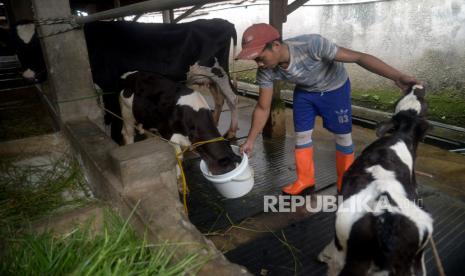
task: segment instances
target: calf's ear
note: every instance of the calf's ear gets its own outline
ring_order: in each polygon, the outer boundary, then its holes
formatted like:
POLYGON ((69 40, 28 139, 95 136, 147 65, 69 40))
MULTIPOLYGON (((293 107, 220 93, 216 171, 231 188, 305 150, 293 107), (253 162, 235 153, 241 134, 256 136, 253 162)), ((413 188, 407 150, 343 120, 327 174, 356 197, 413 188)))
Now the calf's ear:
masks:
POLYGON ((414 90, 414 94, 418 97, 421 98, 425 98, 426 92, 426 90, 423 85, 416 85, 411 88, 414 90))
POLYGON ((422 140, 426 135, 428 131, 432 129, 432 127, 428 122, 427 120, 422 120, 416 125, 415 130, 416 139, 418 140, 422 140))
POLYGON ((376 133, 377 137, 381 137, 383 136, 389 131, 394 128, 394 124, 391 119, 390 121, 385 121, 378 124, 376 129, 376 133))

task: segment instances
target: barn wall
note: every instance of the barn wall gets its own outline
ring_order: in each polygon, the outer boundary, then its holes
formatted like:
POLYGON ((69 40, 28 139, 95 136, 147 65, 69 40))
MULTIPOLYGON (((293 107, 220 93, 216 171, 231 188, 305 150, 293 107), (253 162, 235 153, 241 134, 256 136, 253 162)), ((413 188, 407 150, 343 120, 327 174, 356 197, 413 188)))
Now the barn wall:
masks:
MULTIPOLYGON (((362 4, 321 6, 303 6, 290 15, 283 27, 284 38, 306 33, 319 33, 342 46, 369 53, 379 57, 395 67, 426 81, 434 89, 453 88, 461 90, 465 95, 465 72, 463 68, 465 63, 465 5, 465 1, 459 0, 393 0, 362 4)), ((228 20, 235 24, 240 39, 245 28, 251 24, 259 22, 268 22, 268 5, 259 5, 246 8, 239 8, 215 11, 210 14, 190 19, 221 17, 228 20)), ((353 85, 357 88, 384 87, 394 87, 391 82, 369 73, 357 66, 348 65, 353 85)), ((321 0, 319 1, 309 1, 308 4, 354 2, 354 0, 321 0)))
MULTIPOLYGON (((396 0, 368 4, 358 5, 315 7, 306 7, 297 11, 289 17, 285 32, 290 36, 298 34, 303 31, 299 26, 308 26, 309 32, 315 32, 323 34, 342 46, 374 54, 394 66, 427 81, 435 89, 450 87, 464 88, 465 84, 465 71, 462 67, 465 63, 465 12, 465 1, 455 0, 396 0)), ((358 67, 351 67, 351 77, 358 86, 369 86, 378 85, 379 79, 374 77, 367 80, 368 75, 358 67)))

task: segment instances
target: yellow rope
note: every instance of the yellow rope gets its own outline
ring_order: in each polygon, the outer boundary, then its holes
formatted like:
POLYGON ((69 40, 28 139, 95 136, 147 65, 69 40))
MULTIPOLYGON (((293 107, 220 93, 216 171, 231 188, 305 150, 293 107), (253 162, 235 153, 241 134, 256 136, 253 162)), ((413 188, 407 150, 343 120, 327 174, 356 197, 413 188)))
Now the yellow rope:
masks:
POLYGON ((437 266, 439 276, 445 276, 444 266, 443 268, 443 266, 437 250, 436 245, 434 241, 433 236, 431 236, 430 241, 433 253, 434 258, 437 266))
POLYGON ((218 137, 209 140, 196 142, 189 147, 184 148, 184 149, 179 152, 178 153, 175 146, 175 149, 177 162, 180 169, 182 183, 183 189, 183 204, 186 215, 188 214, 187 199, 187 195, 188 189, 186 180, 182 164, 181 156, 188 150, 192 151, 193 150, 197 147, 208 143, 211 143, 226 140, 222 137, 218 137))

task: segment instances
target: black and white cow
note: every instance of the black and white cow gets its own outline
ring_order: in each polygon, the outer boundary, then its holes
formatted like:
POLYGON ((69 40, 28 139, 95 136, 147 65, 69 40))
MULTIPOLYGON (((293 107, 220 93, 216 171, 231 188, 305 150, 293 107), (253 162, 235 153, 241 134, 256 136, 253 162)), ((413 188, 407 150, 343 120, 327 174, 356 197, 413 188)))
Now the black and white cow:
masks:
MULTIPOLYGON (((156 129, 162 137, 183 146, 189 146, 193 143, 210 140, 221 136, 215 124, 209 107, 205 99, 200 93, 189 88, 181 83, 173 81, 158 74, 145 72, 132 72, 122 76, 124 88, 119 97, 124 124, 122 133, 126 143, 132 143, 134 135, 134 125, 146 129, 156 129)), ((207 164, 210 171, 214 174, 223 174, 234 169, 237 163, 241 161, 240 157, 233 153, 229 141, 225 140, 202 145, 196 149, 207 164)))
POLYGON ((389 121, 381 123, 377 130, 378 136, 383 136, 366 148, 345 174, 341 192, 343 199, 336 214, 336 231, 335 240, 320 253, 319 259, 328 264, 328 275, 425 275, 424 250, 433 232, 433 221, 430 215, 414 203, 417 199, 417 185, 414 171, 417 146, 419 142, 426 134, 429 124, 425 118, 426 106, 424 99, 425 91, 421 85, 415 85, 396 105, 395 113, 389 121), (388 131, 392 131, 391 135, 384 136, 388 131))
POLYGON ((11 28, 7 30, 3 29, 0 33, 1 43, 4 49, 8 50, 9 54, 16 54, 22 66, 22 71, 21 73, 24 79, 31 82, 41 82, 45 80, 47 76, 47 72, 46 67, 37 33, 35 30, 35 26, 33 22, 29 20, 22 20, 11 26, 11 28))
MULTIPOLYGON (((94 82, 106 92, 122 91, 117 79, 122 75, 132 71, 141 71, 154 72, 176 81, 187 81, 188 75, 193 77, 189 79, 190 83, 203 83, 207 80, 216 100, 214 118, 217 123, 225 99, 231 111, 231 123, 227 135, 228 139, 234 137, 237 131, 238 117, 236 104, 237 99, 228 74, 231 38, 236 46, 236 32, 233 24, 221 19, 215 19, 207 20, 203 19, 187 23, 175 24, 162 24, 130 22, 126 21, 98 22, 87 23, 84 28, 94 82)), ((107 123, 112 123, 112 136, 116 141, 120 140, 121 121, 111 116, 107 123)), ((109 96, 104 97, 105 107, 119 114, 117 96, 109 96)))

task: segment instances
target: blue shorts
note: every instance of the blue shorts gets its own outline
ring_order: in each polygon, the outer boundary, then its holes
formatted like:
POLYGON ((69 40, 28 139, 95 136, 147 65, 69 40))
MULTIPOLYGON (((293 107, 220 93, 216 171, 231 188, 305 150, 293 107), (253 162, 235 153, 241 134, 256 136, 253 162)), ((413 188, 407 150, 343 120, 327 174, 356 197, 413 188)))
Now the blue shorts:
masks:
POLYGON ((311 92, 303 90, 295 89, 293 99, 293 109, 294 127, 296 132, 306 131, 314 128, 315 117, 318 115, 322 117, 323 121, 323 126, 329 131, 336 134, 344 134, 351 133, 352 129, 351 96, 350 82, 349 78, 342 86, 334 90, 321 93, 322 92, 311 92))

